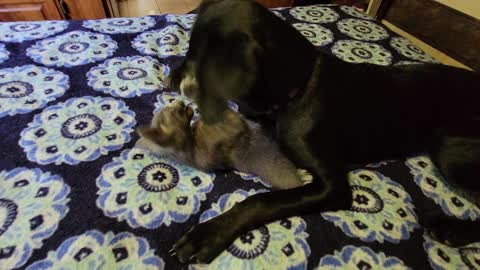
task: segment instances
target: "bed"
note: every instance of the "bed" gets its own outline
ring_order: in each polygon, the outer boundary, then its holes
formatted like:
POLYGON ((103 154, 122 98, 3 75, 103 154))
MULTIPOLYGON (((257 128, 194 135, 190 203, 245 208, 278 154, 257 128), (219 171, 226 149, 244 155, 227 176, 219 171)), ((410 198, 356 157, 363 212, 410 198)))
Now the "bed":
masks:
MULTIPOLYGON (((242 235, 210 265, 182 265, 167 253, 177 239, 193 225, 216 216, 252 194, 270 191, 269 184, 252 175, 235 171, 204 173, 133 146, 138 138, 134 131, 137 126, 149 123, 153 113, 180 96, 165 89, 165 79, 171 68, 187 52, 189 33, 196 14, 78 21, 61 21, 0 23, 0 269, 300 269, 480 269, 480 242, 457 248, 451 248, 433 240, 420 225, 423 213, 432 212, 465 220, 480 220, 480 209, 445 183, 426 156, 413 156, 409 159, 366 164, 348 175, 355 201, 349 211, 315 213, 276 221, 242 235)), ((276 15, 292 24, 319 49, 349 62, 394 65, 417 64, 436 61, 405 39, 396 35, 371 18, 349 6, 318 5, 273 9, 276 15)))

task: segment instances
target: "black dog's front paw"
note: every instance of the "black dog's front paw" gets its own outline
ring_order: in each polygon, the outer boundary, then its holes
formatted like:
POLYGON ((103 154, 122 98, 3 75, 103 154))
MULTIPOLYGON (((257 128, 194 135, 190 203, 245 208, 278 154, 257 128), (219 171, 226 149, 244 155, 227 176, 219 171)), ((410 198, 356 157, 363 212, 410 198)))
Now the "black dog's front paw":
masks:
POLYGON ((209 263, 219 255, 222 251, 226 249, 233 240, 234 236, 229 229, 224 227, 212 220, 199 224, 193 227, 179 240, 175 244, 172 249, 172 254, 175 254, 181 263, 209 263))

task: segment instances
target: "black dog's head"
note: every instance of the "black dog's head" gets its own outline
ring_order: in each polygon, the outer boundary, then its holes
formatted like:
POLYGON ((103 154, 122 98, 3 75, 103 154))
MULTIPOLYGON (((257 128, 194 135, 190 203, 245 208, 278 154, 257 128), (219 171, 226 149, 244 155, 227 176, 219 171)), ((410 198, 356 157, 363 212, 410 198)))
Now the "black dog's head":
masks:
POLYGON ((203 2, 199 8, 198 16, 192 30, 189 45, 189 49, 185 58, 178 66, 173 68, 170 78, 171 88, 194 100, 198 104, 203 120, 207 123, 218 122, 223 111, 227 109, 227 100, 243 101, 258 111, 264 111, 268 109, 268 103, 273 101, 281 95, 287 94, 292 88, 303 87, 309 77, 316 53, 314 47, 294 28, 253 0, 212 0, 203 2))

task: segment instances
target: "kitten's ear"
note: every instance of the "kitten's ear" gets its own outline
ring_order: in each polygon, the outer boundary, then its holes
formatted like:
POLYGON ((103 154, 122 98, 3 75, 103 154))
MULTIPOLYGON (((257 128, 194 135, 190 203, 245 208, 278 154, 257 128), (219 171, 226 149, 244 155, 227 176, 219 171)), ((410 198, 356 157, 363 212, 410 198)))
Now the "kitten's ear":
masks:
POLYGON ((164 132, 161 128, 149 127, 142 126, 136 129, 137 132, 140 136, 145 138, 157 144, 164 146, 168 145, 170 140, 169 139, 170 136, 164 132))

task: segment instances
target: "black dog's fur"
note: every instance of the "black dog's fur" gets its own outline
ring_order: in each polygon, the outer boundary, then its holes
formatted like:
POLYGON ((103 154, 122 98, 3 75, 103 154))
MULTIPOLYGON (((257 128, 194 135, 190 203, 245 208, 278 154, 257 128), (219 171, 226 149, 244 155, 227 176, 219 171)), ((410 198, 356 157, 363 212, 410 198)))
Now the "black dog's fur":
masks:
POLYGON ((476 73, 441 65, 432 64, 386 67, 367 64, 349 64, 329 55, 318 52, 299 32, 252 0, 212 0, 203 2, 191 34, 189 51, 184 61, 172 74, 173 88, 195 99, 205 123, 217 122, 229 99, 237 100, 247 116, 273 121, 276 129, 276 138, 283 150, 298 167, 308 169, 314 175, 314 183, 294 189, 276 191, 252 196, 218 217, 194 227, 175 244, 173 249, 181 261, 210 262, 241 233, 270 221, 289 216, 322 211, 332 211, 351 208, 352 198, 346 175, 351 165, 393 158, 403 158, 410 154, 427 151, 446 178, 462 187, 479 188, 480 180, 480 76, 476 73))

